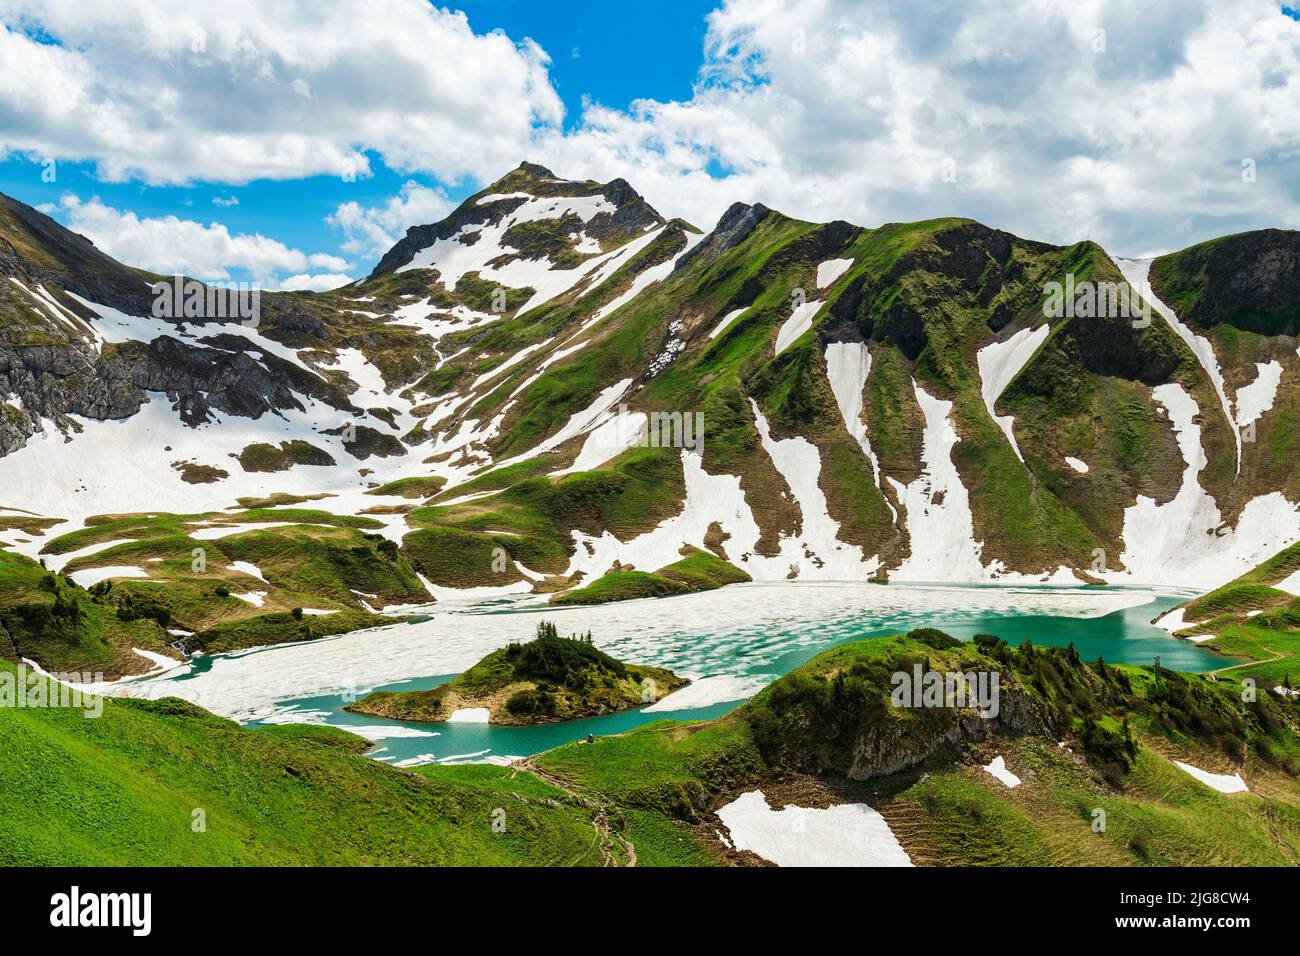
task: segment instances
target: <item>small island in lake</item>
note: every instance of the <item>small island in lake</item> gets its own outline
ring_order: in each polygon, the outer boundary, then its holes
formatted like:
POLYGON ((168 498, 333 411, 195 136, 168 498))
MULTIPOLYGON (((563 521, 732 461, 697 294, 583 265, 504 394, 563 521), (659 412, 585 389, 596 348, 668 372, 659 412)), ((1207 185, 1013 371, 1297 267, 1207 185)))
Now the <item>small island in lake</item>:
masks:
POLYGON ((551 622, 539 622, 535 638, 527 643, 513 643, 492 653, 453 680, 426 691, 377 691, 346 707, 351 712, 405 721, 434 722, 462 719, 472 716, 479 721, 502 725, 531 725, 600 716, 652 703, 690 682, 666 669, 623 663, 593 646, 591 635, 562 637, 551 622))

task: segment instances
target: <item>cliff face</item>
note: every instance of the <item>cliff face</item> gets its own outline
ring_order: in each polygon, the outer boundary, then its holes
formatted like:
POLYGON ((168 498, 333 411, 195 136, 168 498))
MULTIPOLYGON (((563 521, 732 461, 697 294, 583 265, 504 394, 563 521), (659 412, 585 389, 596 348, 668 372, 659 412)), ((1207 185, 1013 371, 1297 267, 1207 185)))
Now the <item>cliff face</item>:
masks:
POLYGON ((1050 735, 1054 717, 1024 686, 1011 669, 966 647, 936 651, 914 644, 905 651, 864 661, 847 652, 842 660, 820 659, 817 673, 794 672, 748 705, 748 715, 761 751, 770 765, 812 774, 860 780, 886 776, 915 767, 938 753, 985 741, 993 736, 1050 735), (925 676, 946 682, 946 691, 922 693, 925 676), (964 698, 952 693, 962 683, 964 698))
POLYGON ((866 722, 858 726, 842 772, 849 779, 863 780, 884 776, 914 767, 942 750, 982 742, 996 735, 1044 735, 1048 730, 1041 708, 1008 671, 999 676, 999 711, 996 717, 983 717, 975 707, 944 709, 942 722, 895 720, 866 722))

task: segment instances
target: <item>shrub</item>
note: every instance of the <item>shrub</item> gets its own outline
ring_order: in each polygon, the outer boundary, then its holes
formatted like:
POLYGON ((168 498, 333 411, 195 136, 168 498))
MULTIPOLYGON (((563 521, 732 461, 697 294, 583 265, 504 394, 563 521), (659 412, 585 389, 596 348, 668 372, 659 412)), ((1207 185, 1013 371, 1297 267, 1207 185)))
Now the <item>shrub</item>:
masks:
POLYGON ((520 691, 512 695, 505 703, 506 710, 515 716, 526 716, 553 715, 556 711, 556 697, 548 691, 541 689, 529 689, 520 691))
POLYGON ((962 642, 940 630, 935 628, 919 628, 908 632, 908 638, 917 641, 937 650, 945 650, 960 647, 962 642))
POLYGON ((623 678, 627 670, 623 663, 598 650, 590 642, 590 634, 583 638, 562 638, 552 622, 544 621, 538 624, 535 640, 524 644, 511 644, 506 649, 506 657, 519 677, 561 685, 569 683, 577 672, 589 668, 623 678))

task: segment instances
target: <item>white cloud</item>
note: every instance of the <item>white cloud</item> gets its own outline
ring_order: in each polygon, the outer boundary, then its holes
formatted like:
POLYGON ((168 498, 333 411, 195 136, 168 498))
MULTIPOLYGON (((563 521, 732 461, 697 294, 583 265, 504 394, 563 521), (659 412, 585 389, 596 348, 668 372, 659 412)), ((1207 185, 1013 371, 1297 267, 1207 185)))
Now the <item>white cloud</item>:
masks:
MULTIPOLYGON (((373 156, 400 172, 486 183, 528 157, 573 178, 626 178, 663 212, 709 227, 733 200, 760 201, 806 220, 848 219, 863 225, 962 214, 1031 238, 1065 243, 1091 237, 1121 255, 1160 251, 1240 229, 1300 225, 1300 26, 1272 0, 1151 0, 1011 0, 962 4, 876 0, 727 0, 709 18, 704 65, 691 98, 678 102, 640 100, 627 111, 587 105, 578 128, 565 132, 545 53, 528 40, 474 32, 465 17, 413 0, 318 5, 233 0, 214 10, 196 0, 176 0, 164 13, 146 1, 0 0, 0 22, 15 24, 24 13, 64 43, 42 45, 11 29, 0 34, 0 114, 6 118, 0 149, 95 161, 106 179, 233 182, 340 172, 350 162, 364 176, 373 156), (1242 182, 1244 159, 1255 161, 1256 181, 1242 182)), ((345 234, 344 252, 373 255, 415 223, 439 219, 448 204, 438 191, 408 184, 400 195, 375 208, 344 202, 328 220, 345 234)))
POLYGON ((259 178, 284 179, 316 175, 370 174, 369 150, 394 170, 423 169, 446 181, 514 165, 535 124, 560 122, 563 106, 547 80, 547 56, 532 42, 517 43, 501 33, 474 34, 464 15, 439 9, 421 0, 338 0, 334 3, 180 0, 159 4, 146 0, 5 0, 0 6, 0 114, 6 117, 0 150, 97 162, 100 175, 111 182, 136 177, 155 184, 202 180, 239 183, 259 178), (41 43, 21 31, 22 22, 37 23, 60 43, 41 43))
POLYGON ((401 186, 400 195, 389 198, 382 206, 364 207, 354 201, 341 204, 326 221, 344 232, 346 239, 342 247, 349 253, 363 255, 380 255, 398 241, 410 226, 432 223, 444 218, 454 205, 442 190, 427 187, 413 181, 408 181, 401 186))
POLYGON ((685 102, 640 101, 628 113, 592 107, 574 134, 547 136, 544 158, 568 176, 626 177, 666 213, 687 215, 706 227, 733 200, 763 201, 794 216, 821 221, 840 217, 866 225, 962 214, 1025 236, 1064 243, 1090 237, 1125 255, 1170 249, 1236 229, 1300 225, 1300 25, 1270 0, 1132 3, 1121 0, 948 4, 774 0, 732 0, 709 17, 708 60, 692 98, 685 102), (1243 183, 1241 162, 1249 156, 1257 163, 1257 182, 1243 183), (956 165, 956 182, 943 178, 948 159, 956 165))
MULTIPOLYGON (((118 210, 101 202, 97 196, 87 201, 69 193, 61 198, 60 210, 69 228, 90 238, 100 249, 122 262, 165 275, 182 274, 208 280, 232 279, 232 270, 245 270, 266 289, 280 287, 284 282, 337 281, 336 286, 352 280, 342 273, 352 265, 340 257, 326 253, 308 254, 260 234, 231 234, 226 225, 216 222, 206 224, 173 216, 139 218, 134 212, 118 210), (305 275, 311 269, 327 270, 335 275, 321 276, 305 275), (285 272, 299 273, 284 281, 276 277, 285 272)), ((311 287, 300 283, 297 288, 311 287)))
POLYGON ((327 273, 325 274, 300 274, 289 276, 279 281, 273 291, 311 291, 320 292, 332 290, 348 284, 354 280, 345 274, 327 273))

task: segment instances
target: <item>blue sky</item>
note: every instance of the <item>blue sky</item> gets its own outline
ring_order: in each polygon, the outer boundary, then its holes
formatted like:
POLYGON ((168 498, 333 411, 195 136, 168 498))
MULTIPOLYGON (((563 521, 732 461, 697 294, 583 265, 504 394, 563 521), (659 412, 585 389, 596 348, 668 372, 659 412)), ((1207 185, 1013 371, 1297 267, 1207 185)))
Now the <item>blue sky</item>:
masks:
MULTIPOLYGON (((550 81, 564 102, 566 128, 580 122, 585 98, 620 110, 637 98, 688 99, 703 58, 706 14, 718 4, 712 0, 674 0, 670 3, 630 0, 615 3, 575 0, 552 4, 514 0, 464 0, 456 6, 465 12, 475 33, 501 30, 515 39, 532 38, 551 56, 550 81)), ((217 219, 235 233, 261 233, 294 247, 338 253, 356 264, 354 275, 364 274, 374 263, 364 256, 350 255, 341 249, 342 235, 325 221, 341 202, 354 201, 366 206, 382 203, 409 180, 444 189, 451 201, 459 201, 484 185, 472 178, 446 184, 433 176, 416 173, 399 174, 379 162, 372 162, 373 175, 345 183, 335 175, 283 180, 258 179, 238 186, 199 180, 179 186, 105 182, 97 175, 95 162, 58 161, 56 182, 42 181, 43 166, 22 155, 13 155, 0 162, 0 191, 35 206, 54 207, 69 192, 147 217, 175 216, 203 221, 217 219), (217 205, 233 197, 238 205, 217 205)), ((249 279, 248 269, 231 269, 233 278, 249 279)), ((61 209, 54 217, 67 223, 67 212, 61 209)))
POLYGON ((329 288, 363 275, 408 225, 439 220, 464 196, 528 158, 571 178, 626 178, 661 212, 709 228, 732 201, 760 202, 802 219, 874 224, 965 215, 1026 237, 1063 244, 1091 238, 1118 256, 1152 255, 1246 228, 1300 228, 1300 16, 1275 0, 1145 0, 949 2, 945 0, 605 0, 460 0, 448 9, 419 0, 333 0, 329 5, 266 0, 5 0, 0 18, 0 190, 49 211, 124 262, 213 279, 254 279, 268 288, 329 288), (41 181, 44 157, 57 160, 57 181, 41 181))
POLYGON ((466 0, 461 5, 477 29, 500 29, 512 36, 531 36, 552 56, 551 80, 566 104, 568 124, 579 120, 583 97, 591 97, 608 106, 622 110, 637 98, 688 100, 703 57, 706 14, 717 7, 717 0, 621 0, 615 3, 592 0, 568 0, 562 3, 542 3, 526 0, 466 0))

